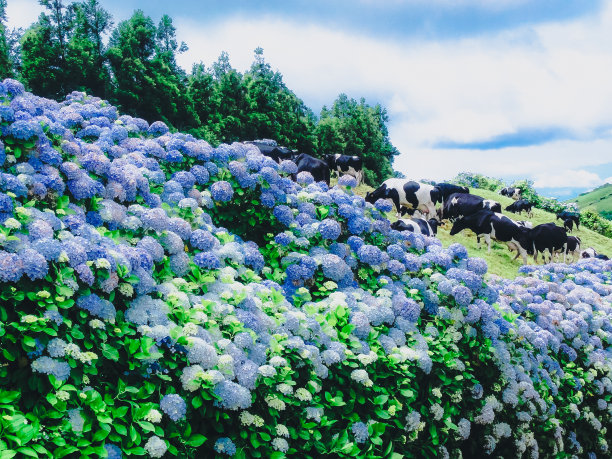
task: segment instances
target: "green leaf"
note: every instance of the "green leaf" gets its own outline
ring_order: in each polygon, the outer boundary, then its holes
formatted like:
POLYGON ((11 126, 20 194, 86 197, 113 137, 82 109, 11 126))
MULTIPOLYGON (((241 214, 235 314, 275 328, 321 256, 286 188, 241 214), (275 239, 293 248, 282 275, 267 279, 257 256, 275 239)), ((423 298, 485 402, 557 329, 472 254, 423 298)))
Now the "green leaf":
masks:
POLYGON ((105 430, 99 430, 94 434, 93 439, 93 441, 96 442, 104 440, 107 436, 108 436, 109 432, 105 430))
POLYGON ((107 358, 110 360, 114 361, 118 361, 119 359, 119 353, 116 349, 111 346, 110 346, 103 342, 102 347, 102 354, 107 358))
POLYGON ((187 441, 186 443, 191 446, 195 447, 199 447, 200 446, 205 442, 207 438, 203 435, 199 434, 193 434, 187 441))
POLYGON ((10 403, 19 398, 21 392, 17 391, 0 391, 0 403, 2 404, 6 404, 10 403))
POLYGON ((117 432, 118 433, 123 436, 127 435, 127 428, 125 425, 117 423, 114 423, 113 426, 117 432))
POLYGON ((200 408, 202 406, 203 402, 202 398, 198 396, 195 396, 192 400, 192 406, 196 409, 200 408))
POLYGON ((17 452, 13 450, 5 450, 0 452, 0 459, 10 459, 16 456, 17 452))

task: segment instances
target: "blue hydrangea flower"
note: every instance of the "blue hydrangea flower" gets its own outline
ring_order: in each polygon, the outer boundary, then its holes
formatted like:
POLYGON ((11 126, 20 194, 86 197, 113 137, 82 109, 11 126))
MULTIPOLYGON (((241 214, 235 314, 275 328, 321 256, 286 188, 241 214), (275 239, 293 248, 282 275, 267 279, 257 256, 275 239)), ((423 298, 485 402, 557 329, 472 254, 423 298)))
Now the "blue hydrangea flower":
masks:
POLYGON ((223 437, 218 439, 215 443, 214 448, 217 453, 229 456, 234 456, 236 453, 236 447, 232 440, 227 437, 223 437))
POLYGON ((330 240, 336 240, 340 236, 341 232, 341 228, 339 223, 332 219, 328 218, 324 220, 319 224, 319 232, 322 238, 330 240))
POLYGON ((209 252, 200 252, 194 256, 193 260, 196 265, 202 268, 211 269, 218 269, 222 267, 221 261, 218 256, 213 253, 209 252))
POLYGON ((226 181, 217 181, 211 186, 210 190, 212 197, 215 201, 226 202, 232 199, 234 191, 230 183, 226 181))
POLYGON ((186 414, 186 403, 182 397, 177 394, 166 394, 162 399, 160 403, 160 407, 163 412, 168 415, 171 420, 175 422, 185 418, 186 414))
POLYGON ((289 226, 293 221, 293 213, 292 209, 285 205, 280 205, 275 207, 273 213, 274 217, 276 217, 280 222, 286 226, 289 226))

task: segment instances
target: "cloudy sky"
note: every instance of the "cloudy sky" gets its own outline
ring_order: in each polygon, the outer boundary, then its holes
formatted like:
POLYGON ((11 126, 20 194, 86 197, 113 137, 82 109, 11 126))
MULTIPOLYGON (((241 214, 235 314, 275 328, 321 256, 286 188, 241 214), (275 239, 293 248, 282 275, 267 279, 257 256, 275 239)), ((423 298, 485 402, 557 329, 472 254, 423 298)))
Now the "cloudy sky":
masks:
MULTIPOLYGON (((390 138, 401 153, 394 167, 410 178, 447 179, 462 171, 478 172, 505 179, 530 178, 541 192, 565 199, 612 180, 612 1, 572 0, 289 0, 159 1, 102 0, 103 6, 112 13, 116 23, 127 18, 139 7, 156 20, 165 12, 173 17, 179 36, 191 49, 179 57, 179 63, 188 71, 197 60, 209 65, 224 51, 228 51, 232 65, 241 72, 251 65, 254 48, 262 46, 266 60, 281 72, 287 85, 317 113, 323 105, 330 105, 341 91, 354 98, 365 97, 369 104, 380 103, 388 109, 390 138)), ((8 0, 9 26, 27 27, 42 10, 35 0, 8 0)))

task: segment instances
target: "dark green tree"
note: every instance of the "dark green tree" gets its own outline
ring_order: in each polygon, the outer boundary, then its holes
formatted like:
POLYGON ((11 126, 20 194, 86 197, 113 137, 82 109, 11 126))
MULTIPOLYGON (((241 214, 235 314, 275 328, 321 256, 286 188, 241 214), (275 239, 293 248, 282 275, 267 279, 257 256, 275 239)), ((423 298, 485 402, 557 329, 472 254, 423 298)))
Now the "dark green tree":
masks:
POLYGON ((71 72, 67 64, 68 44, 71 38, 73 29, 74 13, 73 8, 66 6, 62 0, 40 0, 40 4, 46 8, 46 12, 41 13, 37 22, 32 25, 24 34, 21 41, 22 66, 21 71, 22 78, 32 91, 41 96, 60 99, 68 92, 72 85, 71 72))
POLYGON ((67 58, 67 68, 70 74, 71 89, 83 90, 91 94, 105 98, 109 95, 111 82, 110 69, 106 62, 104 40, 104 36, 110 33, 113 23, 111 14, 102 8, 98 0, 87 0, 70 5, 74 14, 74 32, 68 45, 67 58))
POLYGON ((244 83, 248 107, 247 126, 244 133, 246 139, 261 138, 271 138, 286 146, 297 149, 301 152, 314 153, 316 144, 316 138, 314 134, 315 122, 313 113, 305 105, 284 83, 280 72, 272 70, 271 66, 265 61, 262 48, 256 48, 255 53, 255 58, 250 69, 244 76, 244 83))
POLYGON ((214 91, 211 97, 211 115, 207 122, 207 128, 219 141, 229 143, 235 141, 247 140, 250 136, 246 133, 248 120, 247 116, 248 108, 246 97, 246 92, 243 82, 243 76, 231 66, 228 55, 224 50, 212 67, 212 74, 214 78, 214 91))
POLYGON ((13 63, 11 59, 11 51, 9 39, 9 32, 6 26, 6 0, 0 0, 0 76, 3 78, 9 77, 14 75, 13 68, 13 63))
POLYGON ((202 62, 193 65, 191 73, 188 78, 187 89, 187 95, 192 104, 197 117, 201 123, 191 132, 195 135, 206 140, 212 144, 218 144, 221 140, 216 137, 215 130, 212 129, 212 117, 215 112, 214 100, 215 102, 216 83, 212 71, 208 70, 202 62))
MULTIPOLYGON (((115 91, 112 98, 125 112, 145 118, 149 121, 162 120, 179 129, 185 129, 197 125, 198 121, 187 95, 185 78, 169 63, 174 61, 174 53, 171 48, 161 48, 157 30, 151 18, 145 15, 142 10, 136 10, 129 20, 122 21, 114 31, 111 37, 107 54, 115 80, 115 91)), ((175 36, 173 30, 168 28, 162 36, 167 44, 166 38, 175 36)))
POLYGON ((365 182, 372 186, 376 186, 393 175, 392 164, 394 157, 400 153, 390 142, 387 129, 388 117, 386 110, 378 104, 373 107, 367 104, 363 98, 358 102, 353 99, 349 99, 345 94, 341 94, 334 103, 331 109, 324 107, 316 130, 319 148, 319 154, 340 154, 360 156, 363 160, 365 182))

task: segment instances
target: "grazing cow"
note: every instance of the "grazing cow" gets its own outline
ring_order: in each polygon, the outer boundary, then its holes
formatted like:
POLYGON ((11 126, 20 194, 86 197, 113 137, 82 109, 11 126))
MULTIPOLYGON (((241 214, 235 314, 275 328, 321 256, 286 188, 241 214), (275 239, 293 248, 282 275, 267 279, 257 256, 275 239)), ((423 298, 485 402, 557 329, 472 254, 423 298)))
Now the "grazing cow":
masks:
POLYGON ((564 263, 566 260, 567 234, 565 229, 557 226, 553 223, 547 223, 538 225, 529 231, 529 237, 532 243, 534 262, 537 263, 537 258, 539 253, 542 251, 543 261, 546 262, 545 250, 549 252, 549 262, 552 262, 552 257, 555 251, 559 251, 562 250, 564 254, 564 263))
POLYGON ((365 200, 370 203, 374 204, 378 199, 391 199, 395 206, 398 216, 401 215, 401 206, 420 211, 432 217, 437 218, 435 204, 440 201, 440 191, 434 186, 428 184, 396 178, 386 179, 375 191, 366 194, 365 200))
POLYGON ((572 262, 576 261, 576 258, 580 258, 580 249, 581 241, 579 237, 573 236, 567 236, 567 244, 565 252, 566 255, 571 254, 572 262))
POLYGON ((437 229, 440 223, 435 219, 431 219, 427 220, 420 218, 415 218, 411 219, 400 219, 396 221, 391 224, 391 228, 398 231, 408 231, 429 236, 435 236, 437 233, 437 229))
POLYGON ((594 248, 590 247, 589 248, 582 251, 581 254, 581 258, 596 258, 605 260, 609 260, 608 256, 602 254, 598 254, 595 250, 594 248))
POLYGON ((580 218, 580 214, 575 212, 566 211, 562 211, 562 212, 556 214, 556 219, 561 219, 565 223, 568 219, 572 220, 578 230, 579 230, 580 218))
POLYGON ((330 169, 326 162, 303 153, 293 159, 296 164, 299 172, 307 172, 311 173, 317 183, 318 182, 323 181, 329 185, 330 181, 330 169))
POLYGON ((521 190, 520 188, 512 187, 505 187, 507 188, 503 188, 500 192, 501 195, 509 197, 515 200, 518 200, 521 196, 521 190))
POLYGON ((327 162, 331 172, 336 172, 339 177, 344 174, 353 176, 357 181, 358 186, 362 181, 363 176, 362 163, 362 159, 358 156, 352 156, 335 154, 333 155, 325 155, 323 159, 327 162))
POLYGON ((533 229, 533 223, 528 221, 516 221, 515 223, 522 227, 531 229, 532 227, 533 229))
POLYGON ((247 143, 255 145, 259 149, 262 154, 271 158, 278 163, 284 160, 291 160, 293 155, 293 151, 285 147, 276 145, 272 145, 266 142, 254 141, 248 141, 247 143))
POLYGON ((476 234, 478 247, 480 248, 480 237, 484 236, 486 242, 488 247, 488 253, 491 249, 491 238, 495 239, 501 242, 505 242, 510 250, 517 250, 516 260, 521 255, 524 264, 527 264, 527 254, 530 248, 528 234, 530 230, 519 225, 509 218, 499 213, 492 212, 488 210, 478 210, 480 211, 455 220, 449 235, 454 235, 465 229, 470 229, 476 234))
POLYGON ((458 218, 476 213, 481 210, 489 210, 489 211, 501 213, 501 204, 495 201, 485 199, 479 196, 467 193, 453 193, 448 198, 440 210, 440 219, 448 219, 452 221, 458 218))
POLYGON ((532 204, 528 201, 524 199, 520 199, 511 204, 504 209, 510 212, 519 214, 523 211, 525 211, 528 217, 532 218, 533 216, 532 208, 532 204))

